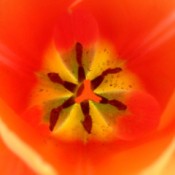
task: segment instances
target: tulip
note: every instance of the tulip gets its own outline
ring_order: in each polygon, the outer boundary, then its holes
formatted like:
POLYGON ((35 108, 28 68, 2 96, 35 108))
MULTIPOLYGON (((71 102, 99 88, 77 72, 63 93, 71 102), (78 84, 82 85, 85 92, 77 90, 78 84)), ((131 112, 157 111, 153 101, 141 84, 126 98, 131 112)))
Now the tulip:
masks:
POLYGON ((13 174, 20 175, 25 174, 30 175, 34 174, 47 175, 88 175, 117 175, 173 175, 175 171, 173 164, 175 160, 175 143, 174 139, 175 129, 175 112, 174 108, 175 100, 175 53, 174 49, 175 43, 175 0, 170 0, 166 2, 162 0, 132 1, 126 0, 120 1, 66 0, 52 1, 46 0, 42 1, 26 0, 1 0, 0 5, 0 107, 0 127, 1 139, 0 146, 1 150, 0 171, 3 175, 13 174))

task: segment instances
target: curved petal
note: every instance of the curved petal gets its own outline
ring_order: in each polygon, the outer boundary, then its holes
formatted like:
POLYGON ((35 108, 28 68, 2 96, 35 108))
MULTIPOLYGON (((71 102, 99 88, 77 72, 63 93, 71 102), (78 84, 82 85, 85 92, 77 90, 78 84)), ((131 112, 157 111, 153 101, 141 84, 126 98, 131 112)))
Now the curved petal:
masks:
POLYGON ((168 160, 168 162, 165 166, 165 168, 162 173, 161 175, 173 175, 175 172, 174 166, 175 158, 175 150, 168 160))
POLYGON ((165 127, 169 127, 167 126, 171 124, 171 123, 175 123, 175 112, 174 108, 175 104, 175 92, 174 92, 169 101, 167 104, 167 105, 162 115, 159 127, 159 129, 161 129, 165 127))
MULTIPOLYGON (((83 150, 83 144, 78 142, 70 143, 66 143, 60 142, 58 138, 55 138, 47 132, 44 133, 36 128, 35 128, 26 122, 23 121, 20 116, 19 116, 1 100, 0 101, 0 118, 1 116, 0 130, 2 138, 5 138, 5 142, 8 147, 37 173, 40 168, 44 170, 45 168, 41 168, 42 165, 48 165, 52 167, 58 174, 65 175, 70 174, 77 175, 77 171, 84 171, 81 169, 78 168, 83 168, 84 163, 83 150), (32 158, 34 162, 31 161, 32 158)), ((48 172, 47 168, 46 169, 48 172)))
POLYGON ((67 49, 67 50, 73 46, 76 42, 80 42, 83 46, 87 46, 93 43, 97 40, 98 34, 98 28, 95 20, 92 15, 85 11, 81 10, 76 10, 78 11, 72 11, 71 14, 68 10, 68 13, 62 14, 58 19, 55 32, 55 42, 57 46, 58 50, 63 49, 67 49))
POLYGON ((30 92, 33 85, 35 84, 36 80, 36 79, 33 72, 25 67, 21 68, 18 64, 14 62, 14 64, 10 62, 5 63, 1 63, 4 61, 4 62, 8 61, 8 58, 4 57, 2 58, 1 52, 0 54, 0 75, 1 73, 0 80, 1 84, 0 89, 0 97, 5 100, 8 105, 12 107, 15 111, 20 112, 22 112, 26 107, 28 99, 29 101, 30 96, 30 92))
POLYGON ((118 133, 120 138, 127 139, 135 139, 143 136, 151 132, 156 129, 160 121, 160 108, 158 103, 153 97, 148 94, 144 92, 134 91, 136 92, 132 92, 129 96, 130 96, 126 103, 128 108, 129 108, 130 113, 125 115, 118 119, 118 120, 117 124, 119 129, 118 133))
MULTIPOLYGON (((23 121, 1 100, 0 106, 1 118, 4 123, 6 123, 8 128, 22 140, 38 153, 44 160, 48 162, 56 169, 59 174, 64 175, 71 173, 75 175, 79 174, 85 174, 88 172, 104 175, 108 174, 109 170, 112 175, 119 171, 121 175, 125 175, 129 172, 137 172, 142 170, 152 162, 158 158, 171 141, 174 134, 174 125, 168 127, 168 129, 159 132, 154 134, 150 137, 137 141, 118 141, 109 143, 91 142, 87 145, 82 144, 77 142, 71 143, 66 143, 60 142, 58 138, 55 139, 46 132, 43 136, 43 132, 32 127, 30 125, 23 121), (106 156, 102 159, 102 155, 106 156), (127 163, 127 170, 126 167, 126 161, 127 163)), ((18 148, 16 152, 21 152, 18 148)))
POLYGON ((21 0, 0 1, 0 75, 0 82, 4 84, 0 88, 0 95, 6 102, 9 105, 17 112, 22 112, 24 108, 25 108, 30 97, 30 92, 32 87, 36 81, 35 71, 40 68, 43 57, 43 51, 53 35, 54 25, 58 16, 65 11, 73 0, 59 1, 51 1, 45 0, 41 2, 32 0, 33 1, 27 0, 23 1, 21 0))
POLYGON ((162 175, 169 174, 171 171, 171 174, 174 174, 175 171, 173 170, 171 166, 172 166, 171 163, 172 163, 171 160, 172 159, 174 158, 175 148, 175 140, 172 140, 172 141, 166 150, 164 151, 162 155, 160 155, 159 159, 154 162, 154 163, 144 170, 139 173, 139 175, 145 175, 149 174, 162 175), (168 167, 169 169, 166 168, 168 167))
POLYGON ((7 148, 3 143, 1 139, 0 142, 0 150, 1 148, 0 157, 1 157, 0 162, 0 170, 1 174, 6 175, 11 175, 13 171, 13 173, 15 175, 23 174, 30 175, 34 175, 34 172, 22 161, 14 154, 9 150, 7 148))
MULTIPOLYGON (((137 141, 129 142, 120 140, 110 143, 89 143, 86 147, 80 143, 63 143, 57 138, 55 138, 47 132, 43 132, 23 121, 20 118, 15 112, 2 101, 0 101, 0 112, 3 122, 7 124, 8 128, 12 131, 28 144, 33 149, 47 161, 55 167, 59 174, 63 175, 71 174, 75 175, 80 174, 97 174, 104 175, 109 174, 109 169, 111 175, 115 175, 118 171, 121 175, 125 175, 133 172, 134 174, 151 164, 164 150, 169 144, 174 136, 174 125, 170 125, 149 137, 137 141), (106 156, 102 160, 102 155, 106 156)), ((137 55, 146 48, 139 45, 149 33, 164 17, 174 6, 173 1, 168 3, 162 0, 159 4, 151 0, 143 2, 124 0, 126 1, 99 1, 90 1, 84 3, 87 7, 97 19, 102 37, 111 41, 116 47, 116 49, 122 58, 127 59, 129 68, 136 72, 145 83, 147 89, 164 107, 174 87, 174 57, 173 49, 174 39, 168 40, 163 40, 164 45, 157 47, 143 55, 137 55), (148 56, 153 61, 145 67, 148 56), (150 19, 155 12, 155 5, 157 9, 155 17, 150 19), (148 67, 153 76, 151 77, 147 69, 148 67), (165 85, 162 89, 162 80, 165 85), (168 56, 168 64, 166 58, 168 56), (167 69, 163 69, 165 65, 167 69), (144 65, 144 71, 142 70, 144 65)), ((2 39, 20 55, 24 55, 32 49, 34 54, 30 59, 30 63, 37 60, 35 56, 39 57, 51 33, 44 30, 41 34, 37 31, 40 27, 36 26, 36 30, 30 31, 30 24, 36 24, 40 18, 44 24, 47 13, 41 13, 42 10, 45 11, 46 9, 45 5, 33 1, 29 2, 28 1, 23 2, 18 0, 14 2, 8 1, 9 5, 6 9, 15 8, 10 5, 16 3, 21 5, 15 13, 9 13, 7 20, 2 21, 2 39), (22 17, 17 20, 17 27, 14 27, 13 42, 8 35, 12 30, 8 28, 6 32, 7 21, 11 24, 15 23, 10 16, 20 17, 19 13, 30 16, 30 10, 34 11, 33 15, 40 13, 39 18, 32 17, 29 21, 25 21, 26 18, 22 17), (24 52, 20 50, 19 46, 13 44, 19 39, 19 45, 24 44, 24 52), (31 8, 35 2, 38 6, 35 8, 31 8), (24 30, 17 28, 24 24, 24 30), (26 13, 25 11, 23 7, 27 8, 26 13), (45 32, 47 37, 43 37, 45 32), (30 3, 29 7, 26 2, 30 3), (29 36, 25 37, 29 32, 29 36)), ((1 95, 7 103, 10 96, 14 98, 14 103, 19 96, 13 95, 10 84, 20 84, 24 78, 23 76, 18 82, 18 76, 13 75, 13 71, 9 67, 2 64, 0 68, 2 68, 2 77, 1 82, 5 83, 1 92, 6 92, 6 96, 1 95), (11 94, 7 94, 6 87, 10 89, 11 94)), ((50 23, 47 18, 48 25, 45 29, 51 30, 53 19, 50 23)), ((48 8, 49 14, 56 13, 53 9, 48 8)), ((5 10, 2 10, 4 16, 6 16, 5 10)), ((58 3, 61 1, 52 1, 58 3)), ((26 85, 28 88, 32 85, 26 85)))
POLYGON ((171 94, 174 89, 175 85, 175 80, 174 71, 175 63, 174 59, 175 55, 174 49, 175 37, 175 11, 174 13, 175 2, 172 0, 168 1, 168 3, 163 0, 159 1, 154 0, 142 1, 136 1, 138 0, 131 1, 127 0, 121 1, 96 1, 86 0, 81 3, 75 8, 85 8, 89 10, 94 16, 98 23, 100 31, 101 37, 102 37, 110 41, 115 45, 116 49, 119 54, 121 58, 127 60, 127 64, 129 68, 135 72, 143 82, 146 88, 152 95, 156 97, 161 104, 161 106, 165 107, 166 103, 169 99, 171 94))
POLYGON ((106 147, 106 145, 105 144, 90 145, 88 151, 87 155, 90 156, 89 161, 91 164, 91 171, 93 168, 94 174, 106 175, 110 172, 111 175, 115 175, 117 171, 121 175, 134 174, 134 175, 141 172, 147 167, 153 164, 167 148, 172 141, 173 137, 172 129, 173 130, 173 126, 172 124, 171 129, 162 131, 153 135, 152 137, 146 138, 145 138, 141 141, 139 141, 137 147, 136 145, 134 146, 135 143, 131 142, 126 142, 122 144, 122 140, 121 142, 112 143, 106 147), (102 155, 105 155, 104 159, 102 159, 102 155))
POLYGON ((42 1, 28 0, 23 1, 23 0, 11 0, 7 1, 0 1, 0 41, 6 45, 12 50, 20 56, 22 60, 26 60, 26 64, 23 64, 25 67, 27 63, 36 64, 36 61, 41 60, 41 54, 46 45, 50 38, 53 34, 53 26, 59 14, 66 10, 70 4, 74 0, 61 0, 57 1, 53 0, 53 1, 46 0, 42 1))

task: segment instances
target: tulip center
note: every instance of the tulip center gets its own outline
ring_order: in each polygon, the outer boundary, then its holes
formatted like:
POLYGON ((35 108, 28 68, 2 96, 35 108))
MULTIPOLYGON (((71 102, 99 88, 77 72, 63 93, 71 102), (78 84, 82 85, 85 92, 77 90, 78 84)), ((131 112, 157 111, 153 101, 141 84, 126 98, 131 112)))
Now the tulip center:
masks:
POLYGON ((56 47, 53 46, 48 49, 42 69, 43 69, 38 75, 39 82, 36 89, 34 98, 36 103, 43 106, 44 121, 49 124, 48 129, 55 135, 69 139, 86 139, 90 137, 104 139, 113 132, 117 117, 128 112, 125 102, 125 96, 126 92, 130 91, 134 88, 137 88, 137 84, 135 78, 124 66, 123 62, 113 54, 104 46, 97 48, 99 49, 89 48, 84 48, 81 43, 77 42, 73 48, 66 53, 60 54, 57 51, 56 47))
POLYGON ((101 101, 101 98, 94 93, 91 88, 91 84, 90 80, 84 80, 83 84, 81 85, 77 92, 77 97, 75 98, 75 102, 77 103, 81 103, 85 101, 90 100, 98 103, 99 102, 101 101))

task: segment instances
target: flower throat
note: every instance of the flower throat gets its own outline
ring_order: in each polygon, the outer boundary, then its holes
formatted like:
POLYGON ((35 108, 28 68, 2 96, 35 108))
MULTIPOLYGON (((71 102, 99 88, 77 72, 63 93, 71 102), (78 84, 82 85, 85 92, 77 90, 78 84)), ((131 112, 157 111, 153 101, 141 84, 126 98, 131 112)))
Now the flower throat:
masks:
POLYGON ((90 138, 103 139, 107 138, 111 133, 116 132, 117 120, 120 116, 128 113, 128 109, 125 100, 127 92, 137 89, 138 83, 137 85, 135 76, 124 67, 124 63, 114 54, 113 50, 109 45, 103 44, 96 47, 92 47, 88 48, 83 46, 80 42, 76 42, 72 49, 60 54, 53 42, 46 52, 43 64, 40 72, 37 73, 38 77, 38 82, 34 91, 32 101, 32 105, 41 106, 43 118, 43 122, 46 123, 47 127, 51 132, 54 135, 64 139, 84 139, 90 138))
MULTIPOLYGON (((50 72, 47 74, 49 78, 53 83, 57 83, 61 85, 65 88, 73 93, 73 94, 74 95, 69 98, 62 104, 57 107, 52 109, 50 113, 50 118, 49 123, 50 121, 50 127, 49 127, 51 131, 53 130, 59 118, 61 111, 75 104, 76 103, 80 103, 81 109, 84 116, 84 121, 83 119, 82 124, 87 133, 91 134, 92 125, 93 121, 92 120, 92 116, 90 115, 90 111, 89 100, 95 101, 102 104, 109 104, 113 106, 119 110, 126 110, 127 106, 119 100, 115 99, 110 100, 98 94, 94 93, 94 99, 88 99, 88 94, 89 96, 88 91, 84 91, 85 87, 88 86, 84 68, 82 62, 83 48, 81 44, 80 43, 76 43, 75 47, 76 53, 76 59, 78 66, 78 84, 75 84, 61 79, 61 78, 58 73, 52 72, 50 72), (82 93, 87 93, 85 96, 86 98, 78 100, 82 93)), ((90 81, 90 86, 88 90, 93 91, 98 88, 108 74, 116 74, 123 70, 119 67, 115 67, 117 68, 109 68, 105 70, 99 75, 95 78, 91 80, 90 81)))

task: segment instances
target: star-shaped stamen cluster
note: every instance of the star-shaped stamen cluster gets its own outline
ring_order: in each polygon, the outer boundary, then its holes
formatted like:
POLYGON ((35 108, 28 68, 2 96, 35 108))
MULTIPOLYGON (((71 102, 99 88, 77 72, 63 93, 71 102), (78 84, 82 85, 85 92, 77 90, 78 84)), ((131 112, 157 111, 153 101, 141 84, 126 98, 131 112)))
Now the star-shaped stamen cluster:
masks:
MULTIPOLYGON (((76 61, 78 65, 78 83, 76 84, 73 83, 62 79, 58 73, 53 72, 49 72, 47 75, 50 80, 54 83, 57 83, 61 85, 66 89, 73 93, 73 95, 57 107, 52 109, 50 112, 50 120, 49 118, 50 125, 49 127, 51 131, 53 130, 57 122, 62 111, 63 110, 77 103, 76 98, 82 94, 83 92, 84 86, 83 82, 86 80, 85 69, 83 65, 83 48, 81 44, 82 43, 76 43, 75 47, 76 55, 76 61)), ((83 119, 82 124, 87 133, 91 133, 93 123, 93 119, 91 115, 90 114, 90 106, 89 101, 90 100, 86 99, 82 101, 81 100, 80 105, 81 109, 84 116, 84 121, 83 119)), ((122 71, 123 70, 119 67, 115 67, 117 68, 109 68, 105 70, 99 75, 90 81, 91 83, 91 90, 94 92, 94 90, 98 88, 108 74, 116 74, 122 71)), ((126 105, 119 101, 115 99, 110 100, 98 94, 94 93, 95 95, 99 97, 99 103, 104 104, 108 104, 115 107, 119 110, 126 110, 126 105)))

